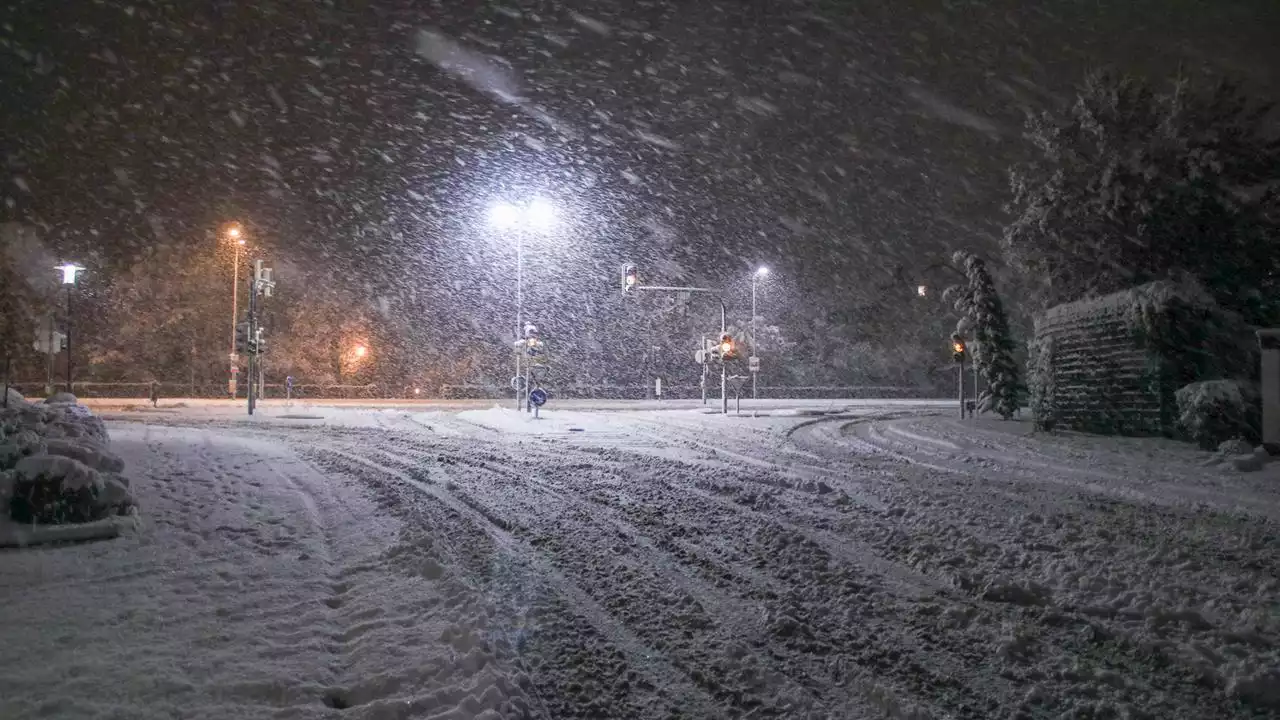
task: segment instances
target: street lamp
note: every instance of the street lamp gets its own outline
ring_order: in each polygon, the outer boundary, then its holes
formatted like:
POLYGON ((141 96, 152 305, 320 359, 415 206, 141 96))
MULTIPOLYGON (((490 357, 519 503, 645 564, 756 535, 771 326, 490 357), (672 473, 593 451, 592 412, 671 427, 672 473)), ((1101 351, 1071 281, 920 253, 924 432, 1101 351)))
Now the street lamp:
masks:
POLYGON ((234 253, 233 268, 233 301, 231 331, 231 341, 229 355, 230 370, 229 389, 232 399, 236 399, 237 393, 238 358, 235 343, 235 333, 238 320, 238 270, 240 262, 240 254, 246 242, 241 229, 238 225, 233 224, 226 229, 226 237, 231 241, 234 253))
MULTIPOLYGON (((751 354, 753 358, 758 357, 757 352, 759 345, 756 333, 757 285, 759 279, 769 274, 769 269, 764 266, 760 266, 752 275, 752 309, 750 329, 752 341, 751 354)), ((757 384, 758 370, 752 370, 752 398, 754 402, 757 398, 757 384)))
POLYGON ((61 271, 62 277, 61 282, 66 288, 66 337, 67 353, 66 376, 66 391, 73 394, 72 317, 72 290, 76 283, 78 273, 86 269, 76 264, 68 262, 54 268, 61 271))
MULTIPOLYGON (((554 206, 546 200, 535 198, 521 204, 501 202, 491 206, 488 212, 488 220, 491 227, 501 232, 514 232, 516 239, 517 251, 515 337, 517 344, 523 337, 523 256, 524 235, 530 231, 549 232, 556 224, 556 212, 554 206)), ((522 390, 517 379, 514 383, 516 410, 527 405, 522 405, 522 390)), ((516 347, 516 378, 522 378, 522 348, 516 347)), ((526 378, 523 392, 527 395, 530 389, 526 378)))
POLYGON ((357 345, 354 349, 354 353, 356 357, 361 359, 365 357, 368 352, 368 348, 363 345, 357 345))

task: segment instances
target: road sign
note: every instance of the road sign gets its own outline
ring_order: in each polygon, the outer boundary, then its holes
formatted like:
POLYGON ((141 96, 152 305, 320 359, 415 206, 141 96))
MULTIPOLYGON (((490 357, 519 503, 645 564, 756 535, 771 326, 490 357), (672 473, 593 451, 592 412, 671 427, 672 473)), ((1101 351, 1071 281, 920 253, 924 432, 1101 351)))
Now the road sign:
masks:
POLYGON ((661 399, 662 393, 662 380, 659 376, 659 378, 655 378, 655 395, 661 399))
POLYGON ((694 355, 696 363, 701 365, 707 363, 707 354, 705 350, 697 350, 694 355))
POLYGON ((524 376, 513 376, 510 381, 510 387, 514 390, 520 390, 526 386, 526 380, 524 376))
POLYGON ((286 379, 286 386, 289 390, 293 388, 293 377, 291 376, 287 376, 286 379))
POLYGON ((65 348, 66 335, 58 332, 54 332, 51 337, 47 334, 38 333, 32 347, 38 352, 45 354, 56 354, 65 348), (49 343, 52 339, 52 344, 49 343))
POLYGON ((544 405, 547 400, 547 393, 542 388, 536 388, 529 392, 528 398, 530 403, 536 407, 540 407, 544 405))
POLYGON ((749 372, 756 373, 760 371, 760 358, 756 356, 751 356, 749 359, 749 372))

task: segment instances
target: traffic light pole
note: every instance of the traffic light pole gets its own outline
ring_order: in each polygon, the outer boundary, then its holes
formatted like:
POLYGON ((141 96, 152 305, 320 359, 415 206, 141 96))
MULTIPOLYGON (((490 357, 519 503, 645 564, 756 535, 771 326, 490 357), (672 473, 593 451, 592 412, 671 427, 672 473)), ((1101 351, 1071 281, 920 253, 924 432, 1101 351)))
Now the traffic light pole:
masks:
POLYGON ((708 378, 708 365, 706 355, 708 351, 707 342, 707 337, 703 334, 701 348, 703 353, 702 372, 701 386, 702 402, 704 406, 707 404, 708 396, 708 390, 707 386, 708 378))
POLYGON ((961 359, 958 365, 958 390, 960 417, 963 421, 965 417, 965 390, 964 386, 965 368, 965 361, 961 359))
POLYGON ((246 376, 247 394, 247 409, 250 416, 254 414, 256 403, 256 391, 255 373, 257 369, 257 353, 253 343, 257 336, 257 320, 256 316, 257 302, 256 281, 252 277, 249 282, 248 321, 248 330, 249 346, 247 350, 247 372, 246 376))
MULTIPOLYGON (((635 290, 662 292, 684 292, 713 294, 720 305, 721 313, 721 334, 727 331, 727 309, 723 299, 720 295, 718 290, 707 288, 671 286, 642 286, 636 285, 635 290)), ((721 361, 721 388, 722 412, 727 415, 728 411, 727 384, 727 368, 721 361)), ((705 402, 706 385, 705 380, 705 364, 703 389, 705 402)))

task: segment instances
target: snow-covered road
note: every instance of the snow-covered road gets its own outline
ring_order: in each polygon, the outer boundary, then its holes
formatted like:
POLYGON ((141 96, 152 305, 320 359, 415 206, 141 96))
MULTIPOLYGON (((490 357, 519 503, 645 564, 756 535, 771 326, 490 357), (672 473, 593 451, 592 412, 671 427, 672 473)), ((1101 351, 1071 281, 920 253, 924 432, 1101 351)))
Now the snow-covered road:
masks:
POLYGON ((918 406, 859 403, 823 416, 722 417, 690 411, 558 412, 537 424, 511 411, 326 410, 247 420, 194 412, 121 414, 109 426, 148 522, 142 533, 112 542, 0 554, 0 717, 717 718, 1274 717, 1280 710, 1280 487, 1274 474, 1242 475, 1194 464, 1206 456, 1168 442, 1029 437, 1018 423, 961 423, 918 406))

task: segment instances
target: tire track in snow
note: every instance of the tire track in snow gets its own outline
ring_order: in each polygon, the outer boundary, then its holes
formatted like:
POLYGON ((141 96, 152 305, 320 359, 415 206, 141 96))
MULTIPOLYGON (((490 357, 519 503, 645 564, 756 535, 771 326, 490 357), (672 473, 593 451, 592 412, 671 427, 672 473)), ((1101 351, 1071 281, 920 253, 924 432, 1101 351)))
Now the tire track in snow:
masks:
MULTIPOLYGON (((856 670, 859 665, 875 665, 878 672, 891 666, 911 662, 912 652, 893 648, 905 648, 911 645, 910 639, 897 633, 881 632, 873 643, 882 649, 846 660, 836 676, 832 675, 830 657, 819 660, 814 668, 814 649, 822 645, 812 646, 813 637, 784 637, 801 624, 784 614, 773 619, 780 627, 781 638, 762 641, 761 645, 769 645, 769 651, 758 648, 752 653, 764 658, 764 665, 776 664, 768 661, 780 652, 787 656, 789 664, 773 670, 782 676, 796 676, 804 687, 829 695, 832 689, 847 687, 851 678, 862 676, 856 670)), ((651 492, 624 502, 611 503, 619 508, 632 509, 653 507, 662 508, 665 514, 688 515, 680 511, 693 499, 702 499, 704 508, 715 507, 723 517, 709 533, 696 535, 696 542, 705 546, 709 538, 718 533, 726 537, 738 537, 738 542, 742 542, 744 508, 693 487, 698 482, 694 478, 676 489, 646 473, 630 478, 629 489, 662 487, 665 491, 655 494, 651 492)), ((706 575, 707 581, 714 583, 717 574, 708 574, 678 548, 676 535, 684 535, 699 524, 709 522, 709 518, 703 513, 679 523, 662 521, 646 514, 632 518, 650 534, 658 533, 656 541, 665 555, 669 555, 680 564, 685 564, 692 575, 706 575)), ((785 567, 767 561, 773 548, 760 547, 749 560, 755 563, 765 562, 776 575, 766 583, 768 587, 751 592, 735 600, 771 606, 775 616, 780 612, 776 606, 790 584, 807 578, 787 572, 785 567)), ((775 519, 764 513, 751 513, 758 525, 766 523, 774 529, 767 535, 774 538, 779 533, 798 539, 801 548, 800 556, 823 558, 813 574, 821 577, 830 575, 827 568, 833 556, 820 549, 810 538, 812 532, 797 527, 790 530, 779 527, 775 519)), ((867 695, 884 694, 884 678, 868 676, 838 697, 822 697, 819 706, 844 708, 847 712, 859 707, 867 713, 867 695)), ((559 467, 572 469, 575 463, 565 448, 539 449, 537 443, 525 443, 521 448, 521 460, 511 457, 505 459, 507 469, 514 463, 532 461, 535 465, 557 463, 559 467)), ((571 513, 557 507, 545 527, 549 524, 569 522, 576 529, 600 524, 601 509, 612 505, 607 501, 585 510, 583 500, 578 500, 571 513)), ((592 546, 607 538, 607 534, 599 532, 587 538, 572 538, 578 541, 567 548, 551 547, 554 555, 571 558, 579 556, 596 557, 599 553, 582 553, 579 548, 592 546)), ((544 492, 521 502, 522 507, 508 510, 507 515, 538 515, 548 493, 544 492)), ((837 562, 847 571, 854 567, 876 566, 880 569, 886 569, 884 562, 871 562, 869 558, 840 553, 846 560, 837 562)), ((723 555, 717 561, 722 574, 726 568, 731 575, 759 576, 758 572, 740 570, 748 562, 743 560, 728 562, 723 555)), ((570 562, 577 567, 576 573, 597 581, 608 576, 590 564, 570 562)), ((487 447, 485 452, 477 454, 484 458, 481 468, 486 472, 491 471, 496 461, 501 466, 504 460, 494 454, 496 450, 487 447)), ((496 488, 488 501, 502 507, 510 507, 509 487, 496 488)), ((696 643, 719 651, 721 645, 699 627, 696 643)), ((819 591, 817 606, 828 606, 849 600, 849 596, 825 596, 819 591)), ((670 564, 659 557, 647 556, 640 559, 659 573, 670 564)), ((572 482, 556 482, 556 490, 561 496, 572 495, 572 482)), ((616 459, 621 463, 643 464, 642 456, 625 456, 616 459)), ((689 665, 702 675, 708 674, 697 667, 711 665, 714 661, 703 660, 689 665)), ((704 601, 717 595, 704 587, 696 597, 704 601)), ((647 628, 648 632, 662 636, 662 622, 647 628)), ((397 454, 408 458, 414 449, 410 447, 397 448, 397 454)), ((685 626, 677 617, 666 623, 677 630, 685 626)), ((903 678, 912 674, 925 678, 930 674, 917 670, 908 674, 904 667, 903 678)), ((878 598, 872 597, 860 603, 866 607, 875 605, 878 598)), ((629 525, 631 532, 642 537, 647 533, 636 529, 639 525, 629 525)), ((629 603, 645 599, 634 595, 623 598, 629 603)), ((593 463, 598 467, 600 459, 589 456, 588 467, 593 463)), ((548 481, 532 480, 533 484, 547 487, 548 481)), ((707 610, 715 614, 717 603, 712 602, 707 610)), ((897 575, 903 574, 897 568, 886 568, 897 575)), ((969 704, 978 702, 977 698, 969 698, 969 704)), ((609 520, 616 525, 616 515, 609 520)), ((862 582, 859 590, 870 583, 862 582)), ((676 645, 675 655, 680 655, 676 645)), ((616 579, 607 582, 617 583, 616 579)))
POLYGON ((363 456, 356 447, 345 451, 326 446, 311 451, 346 464, 348 473, 367 482, 382 483, 391 494, 406 489, 428 503, 410 499, 402 503, 425 515, 436 526, 450 526, 450 534, 470 535, 471 541, 451 540, 454 547, 469 543, 472 553, 459 552, 456 570, 470 574, 491 602, 508 611, 494 618, 497 638, 504 635, 524 638, 522 653, 551 666, 530 675, 554 717, 595 717, 599 711, 610 717, 665 717, 667 712, 690 713, 692 717, 718 717, 710 698, 664 660, 661 652, 644 644, 593 599, 590 593, 544 561, 539 554, 483 513, 438 485, 426 483, 363 456), (624 684, 603 687, 611 667, 624 684), (475 545, 492 545, 490 552, 474 553, 475 545), (502 559, 501 568, 495 572, 492 560, 502 559), (525 597, 534 607, 519 607, 525 597))

